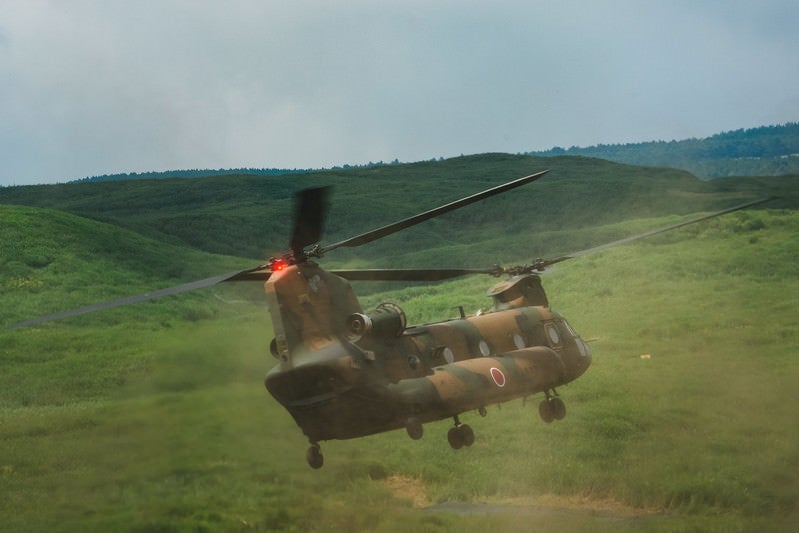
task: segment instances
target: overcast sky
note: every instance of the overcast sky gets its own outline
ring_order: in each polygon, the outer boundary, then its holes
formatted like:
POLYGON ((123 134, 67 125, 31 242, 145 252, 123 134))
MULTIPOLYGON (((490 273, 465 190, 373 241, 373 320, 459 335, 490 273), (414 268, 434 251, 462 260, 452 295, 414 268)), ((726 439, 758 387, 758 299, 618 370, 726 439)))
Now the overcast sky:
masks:
POLYGON ((176 1, 0 0, 0 181, 1 185, 56 182, 109 173, 195 168, 313 168, 399 159, 404 162, 493 151, 516 152, 562 147, 702 137, 729 130, 799 121, 799 1, 777 0, 420 1, 176 1))

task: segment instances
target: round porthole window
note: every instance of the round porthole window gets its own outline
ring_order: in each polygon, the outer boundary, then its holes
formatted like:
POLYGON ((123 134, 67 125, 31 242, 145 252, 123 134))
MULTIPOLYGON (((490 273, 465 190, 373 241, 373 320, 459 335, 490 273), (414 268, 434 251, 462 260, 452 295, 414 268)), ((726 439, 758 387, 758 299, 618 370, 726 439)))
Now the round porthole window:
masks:
POLYGON ((547 328, 547 332, 550 340, 553 345, 556 345, 560 343, 560 339, 557 330, 553 327, 555 326, 548 325, 547 328))
POLYGON ((526 347, 525 344, 524 340, 521 335, 517 333, 513 337, 514 343, 517 349, 522 349, 526 347))
POLYGON ((484 357, 490 355, 490 349, 488 345, 485 341, 481 340, 479 344, 479 348, 480 352, 484 357))

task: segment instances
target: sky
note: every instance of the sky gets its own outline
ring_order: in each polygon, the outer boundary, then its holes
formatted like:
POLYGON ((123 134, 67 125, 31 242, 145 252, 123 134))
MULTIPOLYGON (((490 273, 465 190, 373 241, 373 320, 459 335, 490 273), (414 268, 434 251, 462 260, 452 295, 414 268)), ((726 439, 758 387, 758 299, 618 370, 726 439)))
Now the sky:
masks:
POLYGON ((514 153, 562 147, 707 137, 724 131, 799 121, 799 3, 794 0, 547 0, 450 1, 446 0, 298 0, 294 1, 114 0, 0 0, 0 186, 62 182, 103 174, 205 168, 318 168, 392 160, 407 162, 487 152, 514 153))

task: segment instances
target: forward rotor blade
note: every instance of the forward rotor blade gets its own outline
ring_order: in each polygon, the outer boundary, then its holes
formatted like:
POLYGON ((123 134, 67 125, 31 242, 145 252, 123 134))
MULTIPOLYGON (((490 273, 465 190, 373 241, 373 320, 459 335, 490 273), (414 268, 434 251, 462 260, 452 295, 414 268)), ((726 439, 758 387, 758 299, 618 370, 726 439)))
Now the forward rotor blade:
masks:
POLYGON ((373 269, 351 270, 331 270, 332 273, 339 276, 352 281, 439 281, 467 275, 478 274, 486 274, 499 275, 502 273, 502 269, 498 267, 478 269, 373 269))
POLYGON ((235 274, 220 281, 223 282, 254 281, 264 281, 268 280, 272 273, 272 271, 268 265, 262 265, 252 269, 242 271, 235 274))
POLYGON ((764 203, 777 198, 772 196, 738 205, 706 215, 671 225, 628 237, 622 239, 551 259, 536 261, 534 265, 537 269, 542 269, 556 263, 566 260, 601 251, 613 247, 629 243, 638 240, 693 224, 729 213, 764 203))
MULTIPOLYGON (((258 267, 244 271, 232 272, 208 278, 137 295, 122 298, 114 300, 90 305, 46 315, 12 324, 10 328, 15 329, 80 315, 127 305, 191 291, 211 286, 226 281, 232 281, 247 280, 246 276, 255 271, 259 271, 263 267, 258 267)), ((266 279, 262 277, 252 279, 266 279)))
POLYGON ((300 190, 297 194, 295 200, 294 223, 290 243, 290 247, 295 257, 303 256, 305 247, 319 242, 329 206, 330 186, 300 190))
POLYGON ((413 216, 385 226, 331 245, 318 248, 318 256, 340 247, 356 247, 384 237, 443 214, 486 198, 512 189, 536 180, 549 171, 545 170, 541 172, 515 180, 439 207, 413 216))

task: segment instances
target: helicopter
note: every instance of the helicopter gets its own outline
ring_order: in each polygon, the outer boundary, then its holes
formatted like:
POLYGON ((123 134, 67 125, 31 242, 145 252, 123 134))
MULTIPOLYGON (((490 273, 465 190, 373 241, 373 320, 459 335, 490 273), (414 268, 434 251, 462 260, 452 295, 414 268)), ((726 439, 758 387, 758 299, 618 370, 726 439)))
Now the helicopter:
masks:
POLYGON ((414 441, 423 438, 425 424, 451 418, 447 441, 454 450, 473 445, 476 432, 459 417, 472 410, 485 417, 488 406, 544 393, 537 412, 546 424, 566 417, 566 407, 557 389, 581 377, 592 364, 592 350, 563 316, 551 308, 540 275, 551 265, 766 202, 772 197, 751 202, 577 252, 518 266, 480 268, 324 270, 316 260, 337 248, 361 246, 462 207, 540 179, 549 171, 545 170, 506 183, 325 247, 320 242, 329 204, 330 186, 305 189, 296 194, 293 225, 288 252, 272 257, 263 265, 143 294, 56 313, 17 323, 11 327, 22 327, 212 286, 220 282, 262 281, 274 333, 269 350, 278 363, 264 376, 265 389, 287 410, 309 441, 305 460, 315 470, 324 465, 320 441, 355 438, 403 428, 414 441), (365 313, 349 281, 415 281, 434 282, 474 274, 507 277, 487 289, 492 305, 468 317, 460 307, 460 317, 439 322, 409 326, 403 309, 388 301, 365 313))

